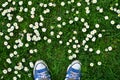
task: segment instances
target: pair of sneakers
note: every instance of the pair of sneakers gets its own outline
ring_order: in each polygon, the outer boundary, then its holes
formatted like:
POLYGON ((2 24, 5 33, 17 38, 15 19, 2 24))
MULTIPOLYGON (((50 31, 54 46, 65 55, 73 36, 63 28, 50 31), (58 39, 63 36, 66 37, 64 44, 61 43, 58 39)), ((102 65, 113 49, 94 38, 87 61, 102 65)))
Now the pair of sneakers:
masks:
MULTIPOLYGON (((36 62, 34 68, 33 74, 34 76, 34 80, 51 80, 49 70, 47 64, 42 60, 40 60, 36 62)), ((81 70, 81 63, 77 60, 74 61, 68 66, 65 80, 80 80, 81 70)))

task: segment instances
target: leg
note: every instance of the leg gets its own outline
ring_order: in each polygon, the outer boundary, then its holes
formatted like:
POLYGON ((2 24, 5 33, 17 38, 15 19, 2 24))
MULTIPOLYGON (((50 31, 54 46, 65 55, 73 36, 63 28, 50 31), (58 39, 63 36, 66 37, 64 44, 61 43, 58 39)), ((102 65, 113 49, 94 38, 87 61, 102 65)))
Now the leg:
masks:
POLYGON ((77 60, 76 60, 72 62, 69 66, 67 70, 67 72, 65 80, 80 80, 80 78, 81 72, 80 74, 81 68, 81 63, 77 60))
POLYGON ((40 60, 36 62, 34 68, 33 74, 34 76, 34 80, 51 80, 50 77, 50 76, 49 72, 48 67, 44 61, 40 60))

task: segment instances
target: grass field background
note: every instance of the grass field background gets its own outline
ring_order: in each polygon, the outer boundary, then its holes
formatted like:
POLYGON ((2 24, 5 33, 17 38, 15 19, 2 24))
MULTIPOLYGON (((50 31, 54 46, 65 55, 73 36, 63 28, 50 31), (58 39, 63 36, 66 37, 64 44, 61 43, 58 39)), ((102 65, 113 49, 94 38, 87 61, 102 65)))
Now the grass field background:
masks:
MULTIPOLYGON (((110 10, 110 6, 114 6, 116 2, 120 4, 120 0, 98 0, 98 3, 93 5, 89 5, 91 12, 87 15, 85 12, 85 7, 87 6, 84 0, 75 0, 75 3, 71 5, 65 5, 65 7, 61 7, 59 3, 63 0, 53 0, 52 2, 56 3, 57 6, 53 8, 50 8, 51 13, 44 15, 45 19, 43 23, 44 23, 44 27, 48 28, 47 29, 47 33, 42 33, 40 30, 41 36, 42 39, 45 35, 46 36, 52 40, 52 43, 47 43, 47 41, 43 40, 36 42, 36 44, 33 44, 33 42, 28 42, 30 46, 29 48, 24 47, 24 46, 18 49, 17 50, 19 54, 19 57, 15 57, 10 60, 12 60, 12 64, 10 64, 6 63, 6 58, 8 58, 10 53, 14 51, 14 49, 12 48, 8 50, 4 45, 4 40, 5 42, 4 36, 0 36, 0 76, 4 76, 4 80, 12 80, 13 77, 17 75, 14 74, 14 67, 23 58, 27 59, 25 63, 23 63, 24 66, 28 66, 29 70, 28 72, 23 71, 25 70, 18 71, 21 76, 22 77, 17 79, 20 80, 33 80, 33 76, 32 73, 33 69, 29 68, 29 62, 34 62, 38 60, 44 60, 48 65, 51 74, 52 80, 64 80, 66 73, 67 68, 69 64, 73 61, 69 60, 68 57, 71 54, 67 53, 67 49, 71 49, 74 51, 71 47, 72 46, 66 46, 66 42, 74 36, 81 42, 86 36, 86 34, 90 32, 90 30, 94 29, 94 25, 98 23, 100 24, 100 28, 96 30, 99 32, 104 29, 107 31, 103 33, 103 37, 98 39, 98 37, 95 43, 91 43, 93 42, 89 41, 86 43, 95 50, 99 49, 101 50, 101 54, 99 55, 95 54, 95 52, 90 53, 89 51, 84 51, 84 49, 82 46, 79 50, 81 51, 77 54, 77 59, 80 60, 82 64, 82 68, 81 71, 82 73, 81 80, 120 80, 120 31, 115 26, 118 23, 120 23, 120 18, 115 12, 111 11, 110 10), (65 26, 61 28, 56 28, 57 24, 61 23, 56 20, 57 16, 62 16, 62 21, 68 22, 70 18, 71 19, 72 19, 76 16, 80 18, 85 18, 85 20, 89 23, 90 27, 90 28, 87 33, 82 33, 81 28, 82 30, 83 24, 84 23, 79 22, 79 21, 72 24, 73 25, 67 24, 65 26), (50 33, 51 29, 50 28, 51 25, 55 27, 54 30, 56 36, 60 30, 61 32, 62 30, 63 34, 62 37, 58 40, 55 36, 51 37, 49 33, 50 33), (67 15, 65 14, 65 10, 71 10, 72 6, 73 7, 81 12, 77 15, 76 14, 71 12, 67 15), (5 75, 2 72, 3 69, 7 69, 8 67, 12 67, 13 71, 5 75), (104 12, 100 13, 96 11, 96 6, 99 6, 104 8, 104 12), (104 49, 109 46, 113 46, 113 50, 109 52, 105 52, 104 49), (38 52, 33 54, 29 54, 29 49, 38 49, 38 52), (82 5, 81 6, 80 8, 75 6, 77 1, 80 1, 82 5), (104 18, 105 15, 109 16, 109 20, 105 21, 104 18), (112 20, 113 20, 117 23, 113 25, 110 24, 111 19, 112 20), (103 62, 101 66, 98 66, 97 63, 99 61, 103 62), (73 31, 77 31, 78 33, 77 35, 73 35, 73 31), (58 44, 59 40, 63 40, 63 44, 58 44), (90 67, 90 66, 91 61, 92 62, 94 63, 94 67, 90 67), (31 76, 30 78, 28 75, 29 73, 31 76)), ((32 6, 36 7, 36 16, 37 17, 32 20, 29 18, 29 14, 27 13, 20 13, 17 11, 12 14, 17 15, 19 14, 23 16, 25 20, 21 23, 19 23, 21 29, 14 31, 14 35, 9 42, 11 46, 14 45, 14 41, 22 36, 18 35, 18 33, 21 33, 25 28, 28 32, 32 32, 32 30, 27 27, 29 23, 33 23, 36 21, 40 22, 39 21, 39 16, 43 10, 43 8, 39 8, 39 2, 49 3, 50 1, 48 0, 30 0, 34 3, 33 4, 32 6)), ((4 17, 0 15, 0 31, 7 35, 8 33, 6 27, 6 23, 10 22, 4 18, 4 17)), ((24 7, 26 7, 30 8, 30 6, 27 6, 27 0, 23 0, 24 2, 24 7)), ((26 43, 26 38, 24 37, 22 41, 24 42, 22 43, 26 43)), ((0 6, 4 1, 5 0, 0 0, 0 6)), ((17 20, 13 19, 12 23, 16 21, 17 20)), ((65 3, 68 0, 64 0, 65 3)), ((16 5, 16 8, 18 8, 18 5, 16 5)), ((118 6, 118 9, 120 9, 120 6, 118 6)), ((18 2, 18 0, 14 1, 18 2)))

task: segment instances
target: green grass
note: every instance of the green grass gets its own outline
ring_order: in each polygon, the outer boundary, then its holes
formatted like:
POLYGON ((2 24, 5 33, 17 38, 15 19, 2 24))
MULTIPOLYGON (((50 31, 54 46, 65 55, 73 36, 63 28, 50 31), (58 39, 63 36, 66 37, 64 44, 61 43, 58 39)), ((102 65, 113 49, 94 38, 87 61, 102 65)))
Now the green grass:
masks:
MULTIPOLYGON (((110 21, 115 19, 116 23, 119 23, 120 19, 120 18, 117 17, 117 14, 109 10, 110 6, 115 4, 113 3, 118 2, 120 3, 118 0, 98 0, 98 3, 94 5, 90 5, 91 14, 87 15, 86 16, 85 11, 86 3, 82 0, 79 1, 83 4, 82 5, 79 9, 79 7, 75 7, 75 4, 71 5, 67 5, 66 7, 57 6, 54 8, 50 8, 51 12, 51 13, 44 16, 45 17, 44 26, 48 29, 46 33, 42 33, 40 28, 39 30, 42 38, 45 36, 52 39, 52 43, 50 44, 43 40, 40 41, 35 44, 29 42, 30 46, 29 48, 22 47, 22 48, 17 49, 19 55, 20 55, 17 59, 17 57, 12 58, 12 64, 10 64, 6 63, 6 58, 8 58, 10 53, 14 51, 13 47, 9 50, 7 50, 3 43, 4 43, 5 40, 3 36, 1 37, 0 38, 0 76, 2 76, 3 75, 2 70, 7 68, 10 67, 14 70, 14 66, 23 58, 27 59, 23 66, 28 66, 29 70, 29 72, 25 72, 23 71, 25 70, 18 71, 22 77, 17 79, 19 80, 33 80, 33 76, 29 77, 28 76, 29 73, 32 75, 32 73, 33 69, 29 68, 29 63, 30 61, 34 62, 41 59, 45 61, 48 65, 52 78, 52 80, 64 80, 66 72, 66 70, 68 66, 72 61, 68 60, 68 56, 71 55, 67 53, 67 50, 70 49, 75 50, 70 47, 66 46, 66 42, 73 36, 73 32, 74 30, 78 31, 78 35, 74 35, 80 42, 86 37, 86 33, 82 33, 81 28, 82 30, 83 25, 84 24, 80 22, 76 22, 71 25, 67 23, 67 25, 61 28, 60 29, 56 27, 59 22, 55 20, 58 16, 62 16, 62 21, 68 22, 69 19, 73 19, 73 17, 78 16, 81 18, 84 17, 89 24, 91 28, 86 32, 88 33, 93 29, 95 24, 98 23, 100 24, 100 28, 96 30, 101 33, 101 30, 105 29, 106 31, 107 32, 103 33, 103 37, 99 39, 97 38, 96 42, 94 43, 93 44, 90 40, 87 44, 95 50, 100 49, 102 51, 100 55, 95 54, 95 51, 93 53, 87 52, 89 51, 85 52, 81 46, 80 50, 80 53, 77 54, 77 59, 81 61, 82 65, 81 73, 82 72, 81 80, 119 80, 120 78, 119 73, 120 75, 120 30, 116 30, 115 25, 110 25, 110 21), (51 25, 55 26, 54 31, 56 35, 57 35, 59 31, 63 32, 61 39, 57 39, 55 37, 51 37, 49 33, 50 33, 51 29, 50 30, 50 25, 51 25), (69 15, 65 15, 65 10, 70 10, 72 6, 73 7, 81 12, 80 13, 79 15, 75 15, 72 11, 69 15), (102 7, 105 9, 103 13, 103 14, 98 13, 95 8, 97 8, 94 6, 98 6, 102 7), (113 46, 113 51, 109 52, 105 52, 104 49, 109 46, 113 46), (29 49, 34 49, 34 48, 38 49, 38 52, 33 54, 29 54, 29 49), (110 16, 108 21, 104 21, 104 16, 106 16, 106 15, 110 16), (63 40, 63 44, 62 45, 58 44, 58 40, 63 40), (103 65, 99 66, 98 67, 97 62, 101 60, 102 64, 103 65), (94 67, 89 67, 90 62, 94 62, 94 67)), ((19 24, 20 25, 20 29, 15 31, 15 36, 10 39, 12 40, 8 41, 12 46, 14 44, 14 40, 15 40, 21 37, 17 34, 21 32, 25 29, 29 32, 33 32, 33 30, 28 28, 27 24, 32 23, 36 22, 34 21, 39 21, 39 18, 37 17, 33 20, 29 19, 30 14, 29 16, 27 13, 18 13, 17 11, 13 13, 15 15, 20 14, 24 16, 25 16, 25 21, 19 24)), ((8 33, 5 26, 9 21, 0 15, 0 31, 7 35, 8 33)), ((36 8, 36 16, 40 15, 44 8, 40 8, 37 4, 40 2, 40 0, 31 0, 36 8)), ((12 80, 12 77, 16 76, 13 71, 4 76, 4 80, 12 80)), ((58 6, 62 0, 55 0, 52 2, 55 2, 58 6)), ((48 3, 50 1, 48 0, 41 0, 41 3, 42 2, 48 3)), ((21 40, 25 43, 26 43, 26 39, 21 40)), ((23 4, 26 8, 27 3, 23 4)), ((2 0, 0 3, 4 3, 4 0, 2 0)), ((13 20, 12 23, 17 21, 13 20)), ((80 0, 74 0, 76 1, 74 2, 78 1, 80 0)), ((120 6, 117 7, 120 9, 120 6)), ((64 0, 65 2, 68 0, 64 0)))

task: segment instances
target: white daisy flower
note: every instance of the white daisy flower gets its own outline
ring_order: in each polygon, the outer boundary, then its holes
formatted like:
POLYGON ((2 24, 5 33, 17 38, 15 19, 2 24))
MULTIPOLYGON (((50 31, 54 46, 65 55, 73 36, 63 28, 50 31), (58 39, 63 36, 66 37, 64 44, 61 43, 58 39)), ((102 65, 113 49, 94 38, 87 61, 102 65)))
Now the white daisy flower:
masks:
POLYGON ((64 42, 60 40, 59 43, 60 44, 62 44, 64 42))
POLYGON ((73 54, 72 57, 75 58, 78 56, 75 54, 73 54))
POLYGON ((95 24, 95 27, 98 28, 100 27, 99 24, 95 24))
POLYGON ((119 24, 115 27, 118 29, 120 29, 120 24, 119 24))
POLYGON ((101 38, 102 36, 101 32, 99 35, 98 33, 98 37, 101 38))
POLYGON ((57 17, 57 21, 61 21, 61 17, 57 17))
POLYGON ((42 28, 42 32, 46 32, 47 29, 46 28, 42 28))
POLYGON ((86 32, 88 30, 86 28, 82 28, 82 32, 86 32))
POLYGON ((93 52, 93 49, 91 48, 89 48, 89 52, 93 52))
POLYGON ((71 60, 73 59, 73 56, 70 56, 68 57, 70 61, 71 60))
POLYGON ((75 17, 74 20, 74 21, 78 21, 79 19, 79 17, 75 17))
POLYGON ((65 2, 61 2, 61 6, 64 6, 65 4, 65 2))
POLYGON ((72 49, 71 51, 69 48, 68 53, 72 53, 72 49))
POLYGON ((31 68, 35 67, 34 66, 33 62, 29 62, 30 69, 31 68))
POLYGON ((69 24, 72 24, 73 22, 73 20, 69 20, 69 24))
POLYGON ((77 6, 81 6, 81 3, 79 2, 78 1, 77 6))
POLYGON ((7 71, 10 72, 12 71, 12 68, 8 68, 7 71))
POLYGON ((102 51, 98 50, 97 49, 96 54, 100 54, 101 52, 102 51))
POLYGON ((7 74, 7 70, 5 68, 3 71, 3 74, 7 74))
POLYGON ((17 77, 13 77, 13 80, 17 80, 17 77))
POLYGON ((110 23, 113 25, 115 24, 115 21, 113 20, 112 19, 110 23))
POLYGON ((105 16, 104 19, 107 20, 110 18, 107 16, 105 16))
POLYGON ((7 58, 6 61, 7 63, 11 64, 12 62, 10 58, 7 58))
POLYGON ((69 45, 71 44, 68 42, 66 42, 67 47, 69 45))
POLYGON ((20 6, 23 5, 23 1, 19 1, 19 4, 20 6))
POLYGON ((53 41, 50 39, 48 39, 47 42, 50 43, 53 41))
POLYGON ((112 51, 112 47, 110 45, 108 48, 109 51, 112 51))
POLYGON ((32 5, 32 1, 28 1, 28 5, 32 5))
POLYGON ((100 66, 102 63, 103 62, 98 61, 98 63, 96 63, 100 66))
POLYGON ((93 67, 94 65, 94 63, 90 63, 90 66, 93 67))
POLYGON ((30 49, 29 52, 31 54, 33 54, 34 53, 32 49, 30 49))
POLYGON ((9 56, 11 58, 15 55, 12 53, 10 53, 9 56))
POLYGON ((27 72, 29 71, 28 67, 24 67, 24 71, 27 72))
POLYGON ((92 3, 95 3, 93 4, 97 3, 97 0, 92 0, 92 3))
POLYGON ((10 49, 12 47, 9 45, 7 45, 7 49, 10 49))

